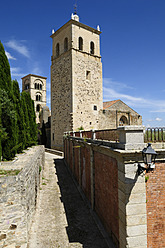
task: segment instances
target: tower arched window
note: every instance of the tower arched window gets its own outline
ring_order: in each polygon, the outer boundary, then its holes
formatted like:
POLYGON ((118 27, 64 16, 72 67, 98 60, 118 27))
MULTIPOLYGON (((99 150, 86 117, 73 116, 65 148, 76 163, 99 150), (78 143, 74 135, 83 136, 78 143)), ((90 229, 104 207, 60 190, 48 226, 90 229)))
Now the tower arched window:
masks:
POLYGON ((56 56, 58 57, 60 54, 60 47, 59 43, 57 43, 56 48, 56 56))
POLYGON ((82 37, 79 37, 79 50, 83 51, 83 41, 82 37))
POLYGON ((94 54, 95 46, 93 41, 91 41, 90 44, 90 53, 93 54, 94 54))
POLYGON ((42 84, 40 84, 40 90, 42 90, 42 84))
POLYGON ((36 101, 41 101, 41 96, 42 95, 38 94, 36 96, 36 101))
POLYGON ((68 40, 67 36, 64 40, 64 51, 65 53, 68 49, 68 40))

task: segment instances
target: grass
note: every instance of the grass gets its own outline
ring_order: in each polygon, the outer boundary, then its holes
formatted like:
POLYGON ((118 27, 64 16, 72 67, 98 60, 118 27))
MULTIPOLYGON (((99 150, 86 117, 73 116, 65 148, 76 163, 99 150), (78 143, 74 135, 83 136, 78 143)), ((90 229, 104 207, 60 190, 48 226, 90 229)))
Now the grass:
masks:
POLYGON ((14 176, 18 175, 21 170, 0 170, 0 176, 14 176))

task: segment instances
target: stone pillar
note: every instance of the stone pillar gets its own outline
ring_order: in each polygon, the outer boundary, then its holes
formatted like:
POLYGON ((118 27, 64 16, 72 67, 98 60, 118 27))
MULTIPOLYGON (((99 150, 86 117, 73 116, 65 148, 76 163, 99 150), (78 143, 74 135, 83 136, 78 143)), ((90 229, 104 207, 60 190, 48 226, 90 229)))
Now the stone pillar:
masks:
POLYGON ((118 160, 118 188, 119 210, 119 233, 120 241, 119 239, 120 248, 126 248, 124 247, 135 248, 147 248, 147 225, 146 202, 146 193, 145 176, 144 174, 138 175, 138 162, 142 164, 142 155, 141 151, 145 146, 144 141, 143 126, 123 126, 118 128, 119 134, 119 142, 120 140, 119 148, 123 150, 118 150, 121 157, 118 160))
POLYGON ((121 149, 128 150, 140 149, 140 150, 144 148, 144 127, 142 126, 121 126, 117 128, 117 129, 119 133, 119 141, 120 143, 118 147, 121 149))
POLYGON ((96 134, 95 130, 91 130, 92 136, 91 138, 94 139, 96 139, 96 134))

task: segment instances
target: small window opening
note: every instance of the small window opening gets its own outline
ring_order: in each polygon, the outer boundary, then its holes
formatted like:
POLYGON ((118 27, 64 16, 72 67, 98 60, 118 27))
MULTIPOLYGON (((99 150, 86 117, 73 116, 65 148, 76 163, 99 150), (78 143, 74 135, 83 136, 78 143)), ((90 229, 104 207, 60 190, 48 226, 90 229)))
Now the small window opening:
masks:
POLYGON ((35 82, 35 89, 37 89, 37 84, 35 82))
POLYGON ((40 95, 36 95, 36 101, 41 101, 41 96, 40 95))
POLYGON ((90 126, 92 123, 93 122, 90 122, 90 126))
POLYGON ((40 90, 42 90, 42 84, 40 84, 40 90))
POLYGON ((64 52, 68 51, 68 38, 65 38, 64 43, 64 52))
POLYGON ((25 90, 29 89, 29 84, 26 84, 25 86, 25 90))
POLYGON ((53 134, 53 142, 54 140, 54 132, 53 134))
POLYGON ((36 108, 36 111, 39 112, 40 110, 40 105, 38 104, 36 108))
POLYGON ((56 56, 58 57, 60 53, 60 48, 59 43, 57 43, 56 48, 56 56))
POLYGON ((119 121, 119 126, 123 126, 128 125, 128 119, 124 116, 122 116, 119 121))
POLYGON ((90 45, 90 53, 93 54, 94 54, 94 42, 91 42, 90 45))
POLYGON ((81 50, 82 52, 83 48, 83 41, 82 37, 79 37, 79 50, 81 50))
POLYGON ((86 79, 89 80, 91 79, 91 75, 90 71, 86 71, 86 79))
POLYGON ((95 104, 94 106, 94 110, 97 110, 97 106, 95 104))

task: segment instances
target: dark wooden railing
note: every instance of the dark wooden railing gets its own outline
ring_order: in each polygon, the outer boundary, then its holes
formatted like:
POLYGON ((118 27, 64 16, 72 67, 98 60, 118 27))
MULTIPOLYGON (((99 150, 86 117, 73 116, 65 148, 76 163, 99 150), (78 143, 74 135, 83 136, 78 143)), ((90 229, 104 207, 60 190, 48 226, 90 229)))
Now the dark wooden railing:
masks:
POLYGON ((119 140, 119 136, 117 130, 118 129, 106 129, 104 130, 94 130, 86 131, 82 130, 74 132, 70 132, 71 137, 72 136, 84 138, 95 139, 103 140, 114 141, 118 142, 119 140))

